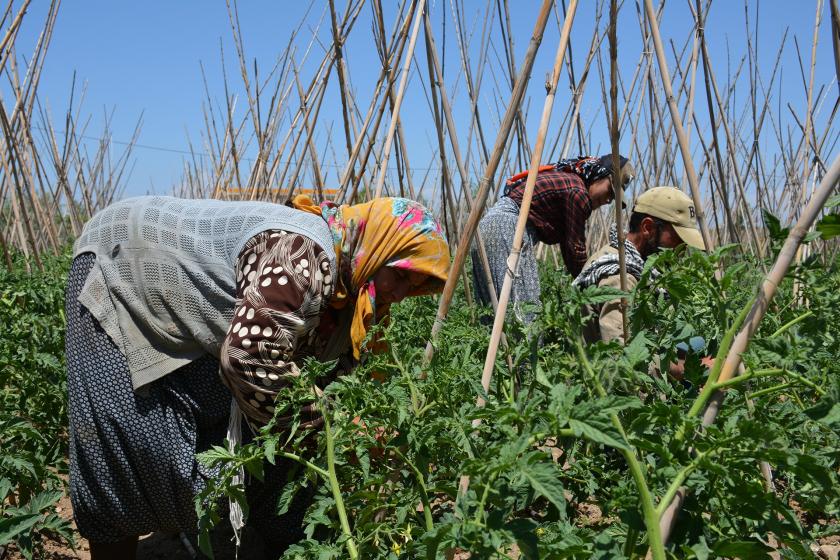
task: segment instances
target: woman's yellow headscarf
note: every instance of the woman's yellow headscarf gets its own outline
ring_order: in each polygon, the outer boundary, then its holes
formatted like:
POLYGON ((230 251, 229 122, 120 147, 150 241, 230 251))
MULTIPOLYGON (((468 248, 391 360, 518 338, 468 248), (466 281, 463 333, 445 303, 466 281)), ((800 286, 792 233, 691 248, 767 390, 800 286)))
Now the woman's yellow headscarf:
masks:
POLYGON ((382 320, 388 317, 388 305, 376 306, 376 289, 372 278, 383 265, 428 275, 428 281, 407 294, 411 296, 440 292, 447 278, 450 266, 449 248, 440 226, 430 212, 419 203, 402 198, 380 198, 358 205, 340 205, 324 201, 319 207, 307 195, 299 195, 292 200, 294 208, 320 215, 325 219, 331 230, 336 254, 339 281, 335 285, 331 306, 343 309, 348 303, 355 304, 351 333, 354 358, 359 359, 362 345, 369 329, 376 319, 382 320))

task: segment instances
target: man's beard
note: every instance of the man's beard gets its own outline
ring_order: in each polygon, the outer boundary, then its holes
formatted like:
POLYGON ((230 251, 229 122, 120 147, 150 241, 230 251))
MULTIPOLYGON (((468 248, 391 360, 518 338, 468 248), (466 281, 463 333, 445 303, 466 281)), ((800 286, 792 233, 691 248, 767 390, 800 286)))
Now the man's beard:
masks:
POLYGON ((655 236, 651 238, 646 241, 643 248, 645 250, 641 253, 643 257, 647 258, 647 257, 657 253, 663 249, 660 244, 661 236, 661 231, 658 226, 656 230, 655 236))

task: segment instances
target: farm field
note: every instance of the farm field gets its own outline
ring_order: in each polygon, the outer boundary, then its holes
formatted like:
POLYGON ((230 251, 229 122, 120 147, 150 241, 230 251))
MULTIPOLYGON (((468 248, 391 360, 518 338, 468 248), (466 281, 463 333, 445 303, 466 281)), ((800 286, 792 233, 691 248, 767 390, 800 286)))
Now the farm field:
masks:
MULTIPOLYGON (((510 348, 515 376, 501 358, 483 409, 474 403, 489 333, 469 306, 456 304, 423 380, 421 362, 434 305, 432 298, 401 304, 386 335, 392 349, 329 387, 329 429, 317 437, 317 452, 297 438, 288 446, 269 433, 233 454, 220 450, 203 458, 233 467, 242 464, 256 476, 262 461, 294 455, 309 475, 300 480, 317 487, 316 499, 306 519, 309 538, 287 554, 287 558, 344 557, 349 536, 362 558, 434 557, 447 549, 472 551, 473 557, 501 557, 514 551, 526 558, 612 558, 645 553, 645 516, 639 505, 639 489, 621 452, 632 449, 656 502, 683 484, 689 492, 674 535, 672 553, 683 558, 764 557, 773 550, 782 558, 830 557, 838 544, 840 492, 838 481, 840 339, 834 326, 840 319, 838 262, 805 261, 785 282, 744 358, 747 373, 730 386, 717 424, 687 441, 698 425, 697 408, 708 373, 697 354, 688 354, 685 384, 675 384, 647 374, 652 355, 670 360, 668 349, 702 333, 710 356, 718 353, 741 308, 749 302, 761 273, 729 247, 709 256, 661 254, 652 265, 669 270, 633 299, 633 320, 647 323, 624 349, 615 343, 579 348, 580 304, 604 296, 596 291, 578 292, 558 273, 545 269, 546 301, 540 324, 544 344, 536 350, 522 341, 510 348), (338 488, 352 532, 342 531, 333 490, 338 488), (762 460, 772 465, 774 489, 769 492, 759 467, 762 460), (335 481, 326 475, 326 445, 334 446, 335 481), (460 476, 470 476, 469 492, 457 495, 460 476), (387 374, 383 384, 367 382, 373 371, 387 374), (801 285, 800 305, 791 297, 795 278, 801 285), (720 262, 727 272, 718 282, 713 273, 720 262), (621 432, 611 420, 612 413, 620 420, 621 432), (364 431, 351 420, 364 418, 364 431)), ((21 552, 62 550, 54 538, 73 540, 63 496, 66 477, 66 417, 62 346, 63 278, 68 262, 66 256, 49 262, 44 276, 4 275, 2 286, 3 432, 2 489, 16 496, 17 507, 3 507, 3 528, 21 552)), ((187 554, 175 536, 154 535, 141 551, 187 554)), ((307 377, 302 377, 299 396, 306 398, 307 377)), ((212 491, 227 495, 224 479, 212 491)), ((304 371, 316 377, 320 368, 313 364, 304 371)))
MULTIPOLYGON (((65 292, 75 242, 93 220, 115 270, 85 286, 113 303, 126 295, 108 282, 136 288, 156 321, 189 299, 187 317, 168 315, 163 327, 111 321, 92 320, 90 339, 111 337, 118 359, 84 349, 76 375, 97 386, 113 362, 125 363, 124 395, 81 387, 91 399, 89 426, 111 414, 95 441, 109 457, 88 468, 110 511, 90 513, 97 521, 132 510, 106 475, 163 469, 137 486, 150 503, 181 506, 163 526, 195 529, 140 535, 137 559, 262 559, 297 527, 255 528, 278 514, 303 512, 303 537, 282 554, 284 560, 733 559, 811 560, 840 559, 840 9, 837 0, 787 2, 564 0, 339 0, 284 2, 73 3, 0 0, 0 560, 89 560, 109 539, 81 538, 70 501, 70 449, 65 292), (172 440, 193 442, 160 461, 149 459, 174 431, 130 428, 121 415, 152 418, 160 392, 148 408, 131 407, 176 376, 136 384, 128 342, 133 327, 161 335, 140 349, 181 365, 212 365, 192 407, 213 420, 183 420, 172 440), (233 271, 233 233, 281 237, 246 225, 262 211, 304 220, 288 206, 324 217, 337 254, 315 266, 316 239, 308 261, 233 271), (239 289, 287 285, 293 269, 310 289, 296 312, 253 305, 241 323, 223 320, 231 302, 267 299, 239 289), (122 218, 92 218, 117 202, 146 194, 201 200, 166 214, 151 206, 131 235, 149 242, 138 254, 122 218), (607 278, 637 281, 630 290, 572 285, 585 260, 607 244, 617 249, 607 278), (624 342, 584 342, 592 318, 584 310, 607 303, 619 305, 624 342), (686 203, 679 219, 634 211, 637 200, 659 186, 686 203), (190 277, 189 289, 146 291, 156 273, 185 282, 187 264, 212 268, 190 277), (325 201, 356 208, 376 200, 388 208, 345 222, 325 201), (321 336, 349 343, 340 363, 298 357, 330 347, 321 336), (478 274, 491 278, 493 265, 502 275, 492 306, 482 307, 478 274), (479 229, 481 219, 506 206, 508 229, 479 229), (254 432, 236 424, 254 409, 274 417, 254 432), (538 284, 541 306, 519 306, 524 293, 538 284), (296 343, 273 348, 289 322, 296 343), (235 355, 246 392, 230 382, 235 355), (239 510, 246 521, 239 546, 234 528, 239 510), (195 255, 222 248, 211 266, 195 255), (121 457, 138 439, 142 457, 121 457), (538 180, 539 173, 561 173, 556 184, 538 180), (384 236, 364 245, 365 227, 384 236), (139 273, 140 254, 151 260, 166 255, 139 273), (233 332, 243 346, 227 355, 233 332), (275 311, 282 322, 256 324, 275 311), (686 226, 703 243, 686 241, 686 226)), ((174 399, 196 396, 177 387, 174 399)))

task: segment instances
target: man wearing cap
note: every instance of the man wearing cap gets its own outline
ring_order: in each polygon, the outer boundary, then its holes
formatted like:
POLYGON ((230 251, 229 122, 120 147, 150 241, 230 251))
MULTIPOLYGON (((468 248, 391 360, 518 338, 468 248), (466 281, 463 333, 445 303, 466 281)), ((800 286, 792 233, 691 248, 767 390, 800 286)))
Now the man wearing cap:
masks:
MULTIPOLYGON (((627 289, 632 290, 639 281, 646 258, 662 248, 675 248, 683 243, 698 249, 705 250, 704 242, 695 222, 696 214, 695 207, 692 199, 675 187, 655 187, 643 193, 637 198, 631 215, 625 240, 625 261, 627 276, 627 289)), ((617 232, 614 227, 610 233, 610 242, 590 257, 584 268, 572 283, 582 289, 594 285, 621 289, 618 256, 618 245, 617 232)), ((605 303, 588 305, 583 312, 592 317, 583 334, 588 344, 599 340, 608 341, 617 339, 623 342, 623 322, 619 299, 605 303)))
MULTIPOLYGON (((535 309, 540 306, 540 287, 535 250, 536 243, 559 244, 566 268, 572 276, 578 276, 587 260, 585 225, 593 210, 612 201, 614 196, 610 178, 613 172, 612 155, 599 157, 581 157, 559 161, 555 164, 540 167, 535 185, 519 259, 519 266, 510 297, 516 317, 525 324, 533 322, 535 309), (531 309, 523 309, 523 304, 530 304, 531 309)), ((479 223, 479 230, 486 250, 493 286, 497 295, 501 289, 508 266, 507 260, 511 250, 521 203, 524 195, 527 171, 508 179, 503 197, 485 215, 479 223)), ((481 304, 489 306, 491 302, 491 290, 476 245, 472 245, 473 278, 476 300, 481 304)), ((619 177, 622 185, 626 186, 635 173, 627 158, 620 157, 619 177)))

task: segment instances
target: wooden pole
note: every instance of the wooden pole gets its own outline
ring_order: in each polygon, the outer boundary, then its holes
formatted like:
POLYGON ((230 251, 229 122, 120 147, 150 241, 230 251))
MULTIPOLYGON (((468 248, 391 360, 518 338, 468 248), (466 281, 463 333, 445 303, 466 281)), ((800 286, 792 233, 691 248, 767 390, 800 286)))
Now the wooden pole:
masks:
POLYGON ((375 187, 375 198, 381 198, 390 154, 390 149, 399 119, 399 114, 408 79, 415 46, 425 8, 425 0, 418 0, 418 4, 415 10, 413 27, 402 71, 401 79, 395 103, 392 112, 390 126, 386 138, 381 158, 379 173, 375 187))
MULTIPOLYGON (((530 165, 512 244, 512 249, 507 261, 508 266, 500 292, 489 345, 484 365, 481 382, 484 392, 488 392, 495 364, 496 358, 514 278, 518 270, 519 257, 526 227, 535 184, 539 168, 560 74, 562 73, 562 64, 577 6, 577 0, 572 0, 563 27, 550 80, 547 84, 547 95, 530 165)), ((462 476, 459 486, 463 495, 469 484, 468 477, 462 476)), ((478 396, 476 404, 482 407, 485 402, 482 396, 478 396)), ((477 426, 480 420, 476 418, 472 426, 477 426)))
POLYGON ((454 295, 458 280, 469 250, 470 242, 483 212, 491 184, 495 176, 496 170, 505 151, 511 127, 529 81, 534 60, 542 39, 550 11, 552 0, 543 0, 522 66, 506 111, 502 120, 495 144, 481 180, 473 208, 462 231, 449 276, 439 300, 439 304, 429 341, 424 354, 424 364, 429 364, 434 354, 434 343, 441 329, 454 295))
POLYGON ((699 181, 692 160, 689 145, 682 124, 678 108, 672 92, 670 77, 652 0, 645 0, 645 7, 649 26, 652 35, 661 77, 672 118, 672 123, 677 134, 683 162, 688 172, 688 179, 695 206, 696 217, 707 250, 711 250, 713 246, 706 222, 700 194, 699 181))

